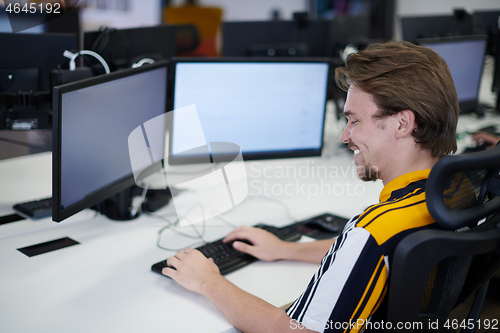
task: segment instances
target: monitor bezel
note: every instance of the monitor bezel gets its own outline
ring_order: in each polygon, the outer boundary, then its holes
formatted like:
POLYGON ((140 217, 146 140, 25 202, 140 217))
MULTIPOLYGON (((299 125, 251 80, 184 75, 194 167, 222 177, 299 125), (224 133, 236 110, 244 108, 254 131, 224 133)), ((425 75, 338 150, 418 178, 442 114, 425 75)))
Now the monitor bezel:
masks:
MULTIPOLYGON (((62 96, 67 93, 124 78, 150 71, 162 68, 166 68, 167 72, 166 75, 168 79, 169 70, 169 61, 166 60, 157 62, 137 68, 123 70, 78 81, 54 87, 53 90, 53 147, 52 158, 53 168, 52 191, 52 218, 54 222, 59 222, 85 209, 93 206, 133 186, 135 183, 133 172, 117 181, 113 182, 104 188, 99 189, 95 192, 87 197, 67 207, 61 208, 61 165, 62 161, 61 140, 62 129, 60 121, 61 119, 62 96)), ((167 90, 166 95, 165 112, 167 111, 168 101, 167 90)), ((168 90, 168 80, 167 80, 167 88, 168 90)))
MULTIPOLYGON (((243 152, 243 160, 250 160, 279 159, 287 158, 314 157, 321 156, 324 144, 324 137, 326 114, 326 106, 328 99, 328 92, 332 82, 332 69, 333 67, 331 58, 317 57, 290 57, 278 58, 256 57, 233 57, 211 58, 186 57, 184 58, 173 58, 170 64, 170 83, 168 89, 171 97, 170 100, 169 110, 173 110, 174 105, 176 68, 177 64, 182 63, 324 63, 328 65, 327 80, 325 90, 325 98, 323 110, 323 123, 321 135, 321 143, 319 148, 281 151, 255 152, 243 152)), ((168 160, 168 165, 179 165, 200 163, 200 158, 198 155, 194 156, 173 156, 169 153, 168 160)), ((172 152, 172 130, 169 133, 169 152, 172 152)), ((220 158, 225 157, 219 155, 220 158)), ((229 153, 228 156, 233 156, 229 153)))
POLYGON ((417 44, 422 46, 426 45, 465 41, 485 41, 485 46, 483 52, 483 61, 481 64, 481 72, 477 89, 476 94, 477 98, 461 101, 459 101, 460 114, 465 114, 470 113, 476 111, 479 105, 479 96, 481 81, 482 74, 484 70, 484 58, 486 54, 486 49, 487 35, 464 35, 462 36, 434 37, 435 38, 423 38, 417 39, 417 44))

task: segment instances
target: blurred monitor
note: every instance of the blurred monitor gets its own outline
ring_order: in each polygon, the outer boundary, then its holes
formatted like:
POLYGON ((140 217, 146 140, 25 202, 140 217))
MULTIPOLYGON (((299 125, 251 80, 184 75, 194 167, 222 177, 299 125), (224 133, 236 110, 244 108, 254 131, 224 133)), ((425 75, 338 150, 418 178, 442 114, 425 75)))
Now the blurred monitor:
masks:
POLYGON ((457 93, 460 106, 461 113, 477 112, 478 108, 479 91, 483 68, 487 40, 487 36, 483 35, 476 35, 472 36, 462 36, 443 38, 419 39, 418 43, 423 46, 429 47, 438 53, 446 62, 451 72, 457 93))
POLYGON ((0 129, 51 129, 51 90, 52 86, 51 79, 51 70, 60 68, 69 61, 63 55, 64 50, 77 50, 77 34, 34 34, 12 33, 0 33, 0 83, 0 108, 10 111, 0 113, 0 129))
POLYGON ((330 20, 294 20, 292 21, 259 21, 237 22, 223 22, 223 56, 233 57, 234 56, 248 56, 263 57, 267 56, 284 57, 288 56, 321 57, 331 56, 332 52, 331 46, 328 42, 330 34, 330 20))
POLYGON ((448 37, 474 34, 472 22, 472 16, 468 15, 460 16, 460 18, 454 15, 443 15, 439 16, 427 16, 405 17, 401 17, 402 39, 412 43, 417 43, 417 39, 440 37, 448 37))
POLYGON ((337 55, 339 51, 349 44, 353 44, 358 47, 365 46, 368 42, 368 37, 370 28, 368 16, 339 17, 332 20, 304 20, 298 19, 291 21, 264 21, 242 22, 224 22, 223 27, 223 56, 286 57, 292 56, 297 57, 332 57, 337 55))

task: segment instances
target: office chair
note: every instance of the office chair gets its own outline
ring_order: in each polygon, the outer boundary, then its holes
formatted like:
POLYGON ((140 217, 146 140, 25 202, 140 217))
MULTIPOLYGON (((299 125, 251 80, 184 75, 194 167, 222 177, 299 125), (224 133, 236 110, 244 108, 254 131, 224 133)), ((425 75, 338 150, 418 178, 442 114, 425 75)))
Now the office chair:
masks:
POLYGON ((203 7, 187 4, 189 5, 176 7, 168 6, 163 9, 163 22, 169 24, 174 24, 178 25, 185 24, 192 24, 197 27, 199 34, 199 38, 198 47, 185 55, 194 56, 218 56, 217 45, 217 36, 218 36, 223 14, 222 9, 217 7, 203 7))
POLYGON ((387 322, 393 323, 384 327, 386 332, 401 331, 412 332, 417 327, 409 324, 405 327, 396 328, 397 323, 411 323, 420 322, 419 330, 433 330, 437 324, 442 332, 449 328, 463 328, 462 332, 475 332, 490 279, 496 272, 500 266, 500 144, 493 148, 485 151, 449 156, 440 160, 431 171, 426 184, 426 202, 430 213, 443 230, 421 230, 408 235, 397 245, 394 255, 389 278, 387 322), (476 292, 474 301, 464 325, 456 327, 461 323, 446 321, 452 310, 465 301, 476 292))
POLYGON ((198 48, 199 44, 199 32, 195 24, 182 24, 175 26, 175 38, 176 56, 182 56, 187 52, 192 51, 198 48))

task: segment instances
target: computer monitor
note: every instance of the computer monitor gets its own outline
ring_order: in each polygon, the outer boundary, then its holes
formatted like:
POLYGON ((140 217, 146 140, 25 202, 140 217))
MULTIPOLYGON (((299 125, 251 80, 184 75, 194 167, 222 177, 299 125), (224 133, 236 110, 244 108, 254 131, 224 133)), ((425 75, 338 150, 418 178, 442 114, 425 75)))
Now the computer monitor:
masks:
MULTIPOLYGON (((150 59, 154 61, 171 59, 175 53, 175 26, 171 25, 159 25, 159 26, 124 29, 120 29, 106 28, 100 31, 85 32, 83 40, 83 49, 94 51, 104 58, 112 71, 129 68, 135 63, 143 59, 150 59)), ((104 73, 99 63, 93 59, 88 59, 92 63, 96 63, 96 69, 104 73)))
POLYGON ((437 15, 435 16, 425 16, 403 17, 401 19, 402 39, 412 43, 417 43, 418 38, 419 39, 438 37, 445 37, 469 35, 473 35, 474 33, 473 29, 472 16, 468 15, 459 16, 451 15, 437 15))
POLYGON ((368 42, 370 30, 370 19, 368 15, 361 15, 349 17, 337 17, 332 20, 320 19, 314 20, 298 19, 291 21, 262 21, 240 22, 223 22, 223 56, 232 57, 246 56, 255 57, 264 57, 268 56, 275 57, 333 57, 348 44, 353 44, 357 46, 365 46, 368 42))
POLYGON ((332 51, 331 46, 328 42, 330 34, 330 20, 316 20, 312 21, 304 20, 293 20, 291 21, 259 21, 237 22, 223 22, 223 56, 229 57, 250 56, 261 57, 268 56, 283 57, 288 56, 323 57, 332 56, 332 51))
POLYGON ((444 38, 440 38, 420 39, 416 41, 421 45, 428 47, 437 52, 446 62, 451 72, 457 93, 460 106, 460 113, 478 112, 479 91, 483 68, 487 40, 487 36, 483 35, 475 35, 473 36, 460 36, 444 38))
MULTIPOLYGON (((229 142, 239 146, 244 160, 320 156, 322 148, 327 90, 331 78, 329 72, 330 64, 328 59, 318 58, 293 58, 271 59, 267 58, 209 59, 179 59, 172 61, 174 81, 172 86, 173 92, 173 110, 195 104, 202 128, 207 142, 229 142)), ((169 164, 191 163, 198 160, 195 152, 191 151, 182 152, 185 145, 176 129, 176 116, 174 113, 173 126, 169 143, 170 149, 169 164)))
POLYGON ((0 129, 51 129, 51 116, 49 112, 51 108, 51 70, 56 69, 67 63, 68 59, 63 56, 64 50, 77 50, 77 34, 36 34, 0 33, 0 83, 0 109, 9 110, 9 112, 0 112, 0 129))
MULTIPOLYGON (((147 121, 166 112, 167 100, 167 74, 168 70, 166 61, 95 77, 60 86, 54 87, 53 162, 53 220, 58 222, 86 208, 99 204, 99 209, 109 217, 118 220, 126 220, 134 217, 130 211, 131 194, 130 189, 135 183, 129 154, 128 137, 133 130, 147 121)), ((155 145, 165 145, 162 141, 155 145)))
POLYGON ((487 54, 493 57, 494 61, 493 79, 492 82, 491 90, 497 94, 497 98, 495 104, 495 109, 500 112, 500 94, 497 93, 500 91, 500 10, 493 10, 489 11, 476 11, 473 13, 474 29, 476 33, 488 34, 487 54))

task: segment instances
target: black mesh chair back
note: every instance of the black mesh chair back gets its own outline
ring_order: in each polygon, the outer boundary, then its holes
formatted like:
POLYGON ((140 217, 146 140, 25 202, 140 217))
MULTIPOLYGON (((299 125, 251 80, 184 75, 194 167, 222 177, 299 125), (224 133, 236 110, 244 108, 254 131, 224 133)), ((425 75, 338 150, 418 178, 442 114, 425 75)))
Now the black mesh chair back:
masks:
POLYGON ((445 157, 434 166, 426 183, 426 202, 430 213, 443 230, 424 230, 415 232, 405 237, 397 246, 394 254, 390 271, 388 297, 388 314, 387 321, 393 324, 385 325, 386 331, 410 331, 430 329, 430 323, 444 324, 451 311, 476 292, 476 297, 468 318, 472 324, 464 328, 461 332, 474 332, 481 312, 489 281, 500 266, 500 145, 489 150, 445 157), (400 328, 396 329, 397 323, 420 323, 400 328))

